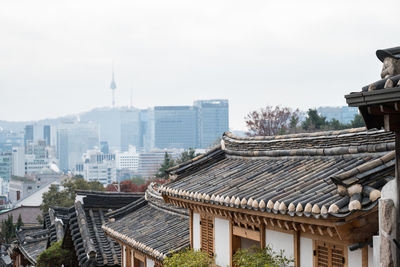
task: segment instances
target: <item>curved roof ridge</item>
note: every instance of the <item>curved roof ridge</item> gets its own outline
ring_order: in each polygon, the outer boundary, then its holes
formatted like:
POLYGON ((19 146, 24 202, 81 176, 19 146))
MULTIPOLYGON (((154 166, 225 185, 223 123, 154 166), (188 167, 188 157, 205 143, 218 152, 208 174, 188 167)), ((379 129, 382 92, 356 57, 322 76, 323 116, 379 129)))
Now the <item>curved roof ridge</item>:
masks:
POLYGON ((230 132, 224 132, 223 137, 227 137, 233 140, 253 141, 280 140, 303 138, 312 137, 310 138, 321 137, 334 137, 339 135, 348 134, 358 134, 361 132, 385 132, 377 129, 368 131, 364 126, 359 128, 354 128, 339 130, 322 131, 309 133, 301 133, 281 135, 269 136, 237 136, 230 132))

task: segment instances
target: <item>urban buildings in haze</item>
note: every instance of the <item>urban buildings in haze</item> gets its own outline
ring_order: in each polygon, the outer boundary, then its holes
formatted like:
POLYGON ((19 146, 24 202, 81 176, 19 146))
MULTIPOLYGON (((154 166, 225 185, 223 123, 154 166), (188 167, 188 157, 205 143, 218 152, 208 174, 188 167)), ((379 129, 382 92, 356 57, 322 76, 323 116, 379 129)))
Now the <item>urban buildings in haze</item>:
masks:
POLYGON ((322 116, 326 117, 326 121, 330 121, 333 119, 335 119, 342 123, 350 123, 354 118, 354 116, 358 114, 358 108, 356 107, 340 106, 338 107, 321 107, 317 108, 318 113, 322 116))
POLYGON ((89 122, 86 123, 82 122, 69 122, 58 126, 57 133, 57 157, 59 161, 59 166, 62 171, 73 170, 77 164, 81 162, 82 156, 86 151, 94 148, 99 146, 99 131, 98 124, 89 122))
POLYGON ((199 100, 194 102, 194 107, 198 108, 197 109, 198 126, 198 147, 202 148, 206 148, 216 143, 221 136, 224 132, 229 130, 229 107, 228 100, 222 99, 216 99, 214 100, 199 100))
POLYGON ((154 109, 154 113, 155 147, 160 149, 171 148, 183 148, 185 149, 198 147, 197 138, 198 131, 197 126, 197 109, 192 106, 156 106, 154 109))

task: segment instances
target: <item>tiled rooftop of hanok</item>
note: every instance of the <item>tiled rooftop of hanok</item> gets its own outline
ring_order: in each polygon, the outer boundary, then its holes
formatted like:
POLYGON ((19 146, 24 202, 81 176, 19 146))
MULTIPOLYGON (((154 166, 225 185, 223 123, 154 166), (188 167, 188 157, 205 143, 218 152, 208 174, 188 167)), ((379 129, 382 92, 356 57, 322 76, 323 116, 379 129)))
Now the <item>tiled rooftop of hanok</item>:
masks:
POLYGON ((272 137, 236 137, 229 133, 223 135, 221 145, 199 157, 170 169, 171 182, 159 188, 163 195, 194 201, 209 203, 213 205, 255 210, 270 213, 321 218, 326 218, 330 216, 345 217, 358 210, 369 210, 376 206, 382 186, 394 176, 395 155, 394 151, 394 137, 392 133, 379 130, 367 131, 363 128, 348 130, 288 135, 272 137))
POLYGON ((189 246, 189 218, 186 210, 169 205, 164 202, 154 185, 150 185, 146 193, 146 199, 141 199, 114 212, 107 214, 112 220, 103 226, 105 232, 114 238, 154 258, 160 262, 173 251, 178 251, 189 246))
POLYGON ((107 236, 102 229, 102 224, 108 223, 108 219, 105 214, 129 204, 143 197, 143 193, 100 192, 82 191, 77 191, 77 195, 83 198, 77 201, 71 211, 63 243, 63 248, 68 248, 75 249, 79 266, 86 266, 93 264, 96 266, 120 266, 121 250, 119 244, 107 236))
POLYGON ((16 234, 18 242, 18 246, 21 252, 24 256, 32 265, 36 264, 37 257, 46 249, 49 233, 48 229, 43 229, 43 226, 37 226, 23 227, 19 230, 16 234))

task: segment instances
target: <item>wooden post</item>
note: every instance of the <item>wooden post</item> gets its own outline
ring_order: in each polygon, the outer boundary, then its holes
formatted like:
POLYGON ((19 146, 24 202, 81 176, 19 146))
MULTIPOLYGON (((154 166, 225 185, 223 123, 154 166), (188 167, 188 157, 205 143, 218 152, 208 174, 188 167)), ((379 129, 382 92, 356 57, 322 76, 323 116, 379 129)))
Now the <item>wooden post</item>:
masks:
POLYGON ((192 250, 194 248, 193 239, 193 210, 191 209, 189 209, 189 224, 190 230, 189 228, 190 232, 190 246, 192 250))
POLYGON ((368 267, 368 245, 367 245, 363 247, 362 250, 362 267, 368 267))
MULTIPOLYGON (((395 151, 396 155, 395 168, 396 185, 397 189, 397 202, 399 202, 400 200, 400 131, 395 131, 395 151)), ((395 221, 396 227, 396 239, 399 243, 400 239, 400 208, 399 203, 394 203, 397 207, 396 212, 396 223, 395 221)), ((400 253, 399 249, 396 249, 395 260, 395 264, 399 265, 400 261, 400 253)))
POLYGON ((266 247, 266 238, 265 229, 265 225, 266 224, 262 223, 260 225, 260 248, 263 249, 266 247))
POLYGON ((300 267, 300 259, 301 255, 300 250, 300 233, 299 231, 295 231, 293 235, 294 245, 294 261, 295 267, 300 267))

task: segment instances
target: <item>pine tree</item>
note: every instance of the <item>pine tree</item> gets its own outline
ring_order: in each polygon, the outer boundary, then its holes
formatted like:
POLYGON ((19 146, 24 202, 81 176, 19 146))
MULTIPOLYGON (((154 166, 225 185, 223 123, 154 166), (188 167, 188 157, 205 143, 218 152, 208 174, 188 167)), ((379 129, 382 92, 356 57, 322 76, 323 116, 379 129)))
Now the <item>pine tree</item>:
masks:
POLYGON ((157 178, 167 179, 168 177, 168 175, 167 170, 175 165, 174 161, 171 157, 167 152, 165 152, 164 159, 163 163, 162 163, 160 168, 159 169, 157 174, 156 175, 157 178))
POLYGON ((20 227, 24 225, 22 219, 21 215, 20 213, 17 220, 16 229, 19 230, 20 228, 20 227))

